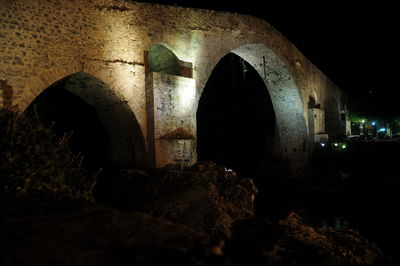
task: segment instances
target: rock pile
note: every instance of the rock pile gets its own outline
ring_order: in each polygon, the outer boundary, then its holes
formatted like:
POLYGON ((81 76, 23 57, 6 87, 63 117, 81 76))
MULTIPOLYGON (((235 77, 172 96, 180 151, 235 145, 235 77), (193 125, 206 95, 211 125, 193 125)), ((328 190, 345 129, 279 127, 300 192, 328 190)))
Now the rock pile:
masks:
POLYGON ((242 265, 248 263, 252 265, 308 265, 306 266, 319 265, 392 265, 389 258, 385 256, 377 246, 360 235, 357 231, 350 229, 343 231, 338 231, 330 227, 323 229, 316 228, 305 224, 302 218, 294 212, 290 212, 286 219, 278 221, 273 221, 265 217, 254 217, 248 220, 240 222, 234 228, 234 238, 230 246, 229 254, 234 257, 233 260, 240 261, 242 265))
POLYGON ((223 258, 223 241, 232 235, 231 227, 234 222, 253 216, 253 200, 257 189, 251 179, 238 177, 235 172, 213 163, 198 163, 190 169, 183 171, 167 169, 149 170, 125 170, 121 179, 112 186, 115 203, 124 213, 106 205, 69 201, 29 203, 25 202, 22 206, 12 207, 8 212, 0 212, 0 218, 4 218, 1 230, 2 248, 4 252, 0 264, 9 265, 155 265, 163 264, 172 265, 203 265, 218 255, 223 258))
POLYGON ((188 226, 197 232, 201 232, 209 236, 219 236, 229 238, 231 234, 231 226, 234 222, 251 217, 254 213, 253 206, 254 197, 258 190, 251 179, 238 177, 235 172, 211 162, 196 163, 191 169, 183 171, 167 169, 151 172, 128 170, 123 173, 123 177, 114 190, 117 206, 123 209, 140 211, 156 217, 164 218, 174 223, 188 226))
POLYGON ((0 265, 83 265, 87 266, 130 265, 219 265, 223 266, 238 265, 303 265, 307 266, 328 265, 392 265, 377 247, 355 231, 349 229, 338 231, 332 228, 316 228, 306 224, 300 216, 292 212, 283 220, 276 220, 272 217, 254 215, 253 202, 257 189, 251 179, 238 177, 235 172, 210 162, 195 164, 191 169, 183 170, 164 169, 132 170, 123 171, 121 177, 110 186, 113 202, 120 210, 104 205, 78 201, 51 201, 42 203, 26 202, 21 206, 2 206, 0 201, 0 249, 3 253, 0 257, 0 265))
POLYGON ((287 218, 278 223, 283 227, 285 240, 286 250, 292 246, 299 250, 299 248, 325 256, 333 257, 345 264, 353 264, 360 265, 377 263, 383 256, 382 252, 380 250, 375 244, 371 243, 365 238, 360 235, 357 231, 350 229, 343 231, 338 231, 330 227, 323 229, 314 228, 305 224, 300 216, 293 212, 291 212, 287 218))

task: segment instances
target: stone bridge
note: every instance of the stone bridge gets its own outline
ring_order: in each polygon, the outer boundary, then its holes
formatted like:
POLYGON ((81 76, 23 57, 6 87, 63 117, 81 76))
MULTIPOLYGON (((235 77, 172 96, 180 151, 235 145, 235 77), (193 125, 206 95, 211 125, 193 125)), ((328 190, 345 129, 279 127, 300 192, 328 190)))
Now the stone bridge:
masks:
MULTIPOLYGON (((316 142, 323 141, 328 136, 346 135, 346 96, 291 43, 264 20, 245 15, 213 11, 117 0, 0 0, 0 105, 7 107, 17 105, 21 111, 31 108, 34 102, 56 105, 49 109, 65 105, 73 119, 83 117, 83 111, 75 109, 75 102, 58 104, 55 99, 44 95, 49 88, 55 88, 79 99, 90 106, 102 125, 108 141, 107 160, 119 166, 165 166, 169 164, 184 166, 192 164, 198 160, 197 143, 207 146, 205 150, 211 150, 220 137, 224 142, 226 131, 214 130, 206 123, 220 116, 211 112, 216 108, 231 108, 224 100, 223 94, 218 94, 218 103, 211 105, 214 87, 206 88, 222 59, 228 55, 242 69, 243 75, 252 71, 258 75, 265 93, 255 95, 255 99, 263 97, 272 104, 273 121, 269 119, 272 129, 260 143, 268 143, 273 158, 288 162, 290 169, 297 170, 304 167, 316 142), (199 120, 203 121, 204 133, 198 132, 199 120), (204 96, 204 107, 200 107, 204 96), (205 96, 207 90, 211 96, 205 96)), ((235 127, 256 131, 265 120, 253 120, 252 105, 241 99, 251 92, 240 92, 242 96, 226 97, 226 101, 233 101, 236 109, 234 116, 244 112, 240 121, 235 127)), ((240 142, 253 138, 249 133, 246 137, 236 136, 240 142)), ((206 151, 201 159, 214 159, 206 151)), ((229 115, 225 114, 219 124, 232 123, 223 120, 229 115)), ((98 136, 97 131, 92 131, 92 137, 98 136)), ((225 77, 226 83, 233 83, 229 78, 225 77)), ((249 145, 257 146, 257 142, 252 141, 249 145)), ((69 96, 59 96, 66 101, 69 96)), ((254 138, 262 137, 258 132, 254 138)), ((218 127, 218 121, 213 124, 218 127)))

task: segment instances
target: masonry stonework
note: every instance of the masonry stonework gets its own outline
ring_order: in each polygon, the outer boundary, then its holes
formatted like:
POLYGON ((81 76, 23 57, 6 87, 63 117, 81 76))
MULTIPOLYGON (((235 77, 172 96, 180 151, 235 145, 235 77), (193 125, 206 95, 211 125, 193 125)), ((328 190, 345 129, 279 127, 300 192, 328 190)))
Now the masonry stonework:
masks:
POLYGON ((213 11, 117 0, 0 0, 0 80, 2 85, 0 93, 0 105, 18 105, 19 110, 24 110, 43 91, 54 83, 72 74, 83 72, 95 77, 107 84, 118 99, 127 104, 137 120, 145 140, 148 153, 154 157, 149 159, 161 167, 178 159, 191 163, 196 160, 194 151, 196 134, 195 118, 199 97, 214 67, 223 56, 233 51, 254 66, 267 85, 277 116, 277 156, 290 161, 295 169, 305 164, 309 153, 309 136, 315 134, 308 129, 309 113, 308 103, 311 96, 325 113, 325 133, 339 135, 343 126, 341 114, 346 111, 344 94, 289 41, 265 21, 251 16, 213 11), (149 71, 146 67, 146 54, 155 43, 165 45, 183 62, 190 62, 192 78, 153 73, 149 82, 149 71), (162 135, 182 130, 194 138, 163 139, 162 135), (192 95, 182 101, 185 89, 193 90, 192 95), (180 153, 180 158, 174 158, 173 153, 180 153), (152 91, 150 96, 148 84, 152 84, 152 91), (158 108, 168 108, 161 113, 158 108))

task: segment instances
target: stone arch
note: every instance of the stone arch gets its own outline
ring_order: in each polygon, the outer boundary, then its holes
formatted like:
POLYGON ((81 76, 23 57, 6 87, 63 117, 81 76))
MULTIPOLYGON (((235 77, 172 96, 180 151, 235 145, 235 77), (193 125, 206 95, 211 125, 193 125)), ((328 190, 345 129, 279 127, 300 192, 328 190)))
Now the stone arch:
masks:
POLYGON ((277 158, 287 161, 291 172, 295 174, 305 166, 308 160, 308 132, 304 116, 304 110, 298 87, 288 69, 275 53, 263 44, 246 44, 232 50, 230 52, 236 54, 252 66, 258 73, 263 80, 268 90, 272 103, 275 114, 275 150, 274 152, 277 158))
POLYGON ((31 80, 30 83, 29 91, 23 96, 22 100, 18 104, 18 108, 23 111, 32 103, 37 96, 50 86, 63 78, 78 72, 82 71, 82 68, 77 64, 71 64, 69 65, 65 65, 52 68, 41 72, 36 75, 36 77, 31 80))
MULTIPOLYGON (((72 72, 73 68, 62 71, 52 71, 53 75, 40 75, 41 82, 43 86, 39 89, 36 88, 35 92, 41 92, 31 98, 30 105, 34 102, 35 98, 45 93, 47 89, 55 87, 61 83, 68 82, 69 86, 64 86, 65 90, 79 98, 94 109, 105 128, 109 137, 110 143, 110 152, 108 156, 110 164, 116 167, 134 167, 132 166, 142 167, 147 166, 147 156, 143 134, 140 126, 134 114, 126 102, 121 99, 115 94, 110 86, 98 78, 91 74, 78 71, 71 74, 67 72, 72 72)), ((25 110, 29 106, 25 106, 25 110)))
POLYGON ((242 58, 233 53, 229 53, 218 62, 213 70, 201 95, 196 115, 197 125, 197 153, 199 160, 211 160, 217 163, 233 169, 241 175, 250 176, 262 175, 271 166, 273 159, 275 128, 275 116, 270 97, 262 79, 254 68, 242 58))

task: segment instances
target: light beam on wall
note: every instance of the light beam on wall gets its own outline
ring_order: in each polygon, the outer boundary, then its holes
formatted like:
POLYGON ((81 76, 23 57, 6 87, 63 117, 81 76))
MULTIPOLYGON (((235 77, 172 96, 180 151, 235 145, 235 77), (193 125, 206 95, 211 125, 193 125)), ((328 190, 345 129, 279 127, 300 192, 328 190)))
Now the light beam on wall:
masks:
POLYGON ((196 80, 187 78, 182 80, 179 87, 177 87, 178 106, 178 110, 177 110, 179 115, 184 116, 188 114, 193 111, 194 106, 196 106, 196 88, 195 81, 196 80))

